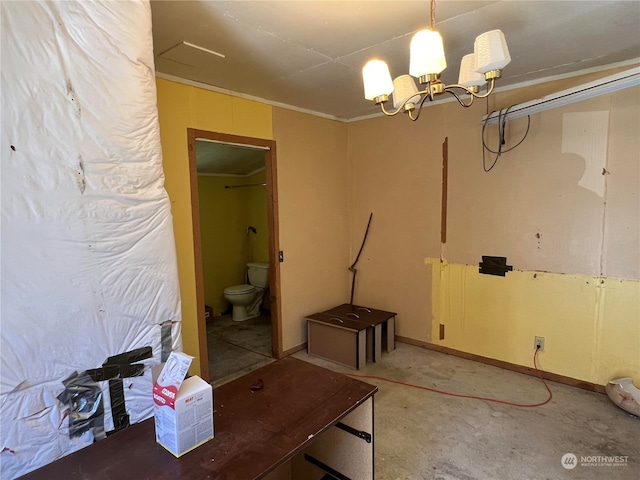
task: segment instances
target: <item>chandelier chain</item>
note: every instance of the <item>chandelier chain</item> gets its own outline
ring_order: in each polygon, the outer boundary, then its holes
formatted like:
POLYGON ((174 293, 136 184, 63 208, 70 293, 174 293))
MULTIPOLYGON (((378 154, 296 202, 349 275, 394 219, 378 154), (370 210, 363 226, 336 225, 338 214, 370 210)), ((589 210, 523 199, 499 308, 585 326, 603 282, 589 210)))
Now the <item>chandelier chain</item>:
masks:
POLYGON ((435 10, 436 6, 435 5, 435 0, 431 0, 430 5, 430 29, 435 31, 435 10))

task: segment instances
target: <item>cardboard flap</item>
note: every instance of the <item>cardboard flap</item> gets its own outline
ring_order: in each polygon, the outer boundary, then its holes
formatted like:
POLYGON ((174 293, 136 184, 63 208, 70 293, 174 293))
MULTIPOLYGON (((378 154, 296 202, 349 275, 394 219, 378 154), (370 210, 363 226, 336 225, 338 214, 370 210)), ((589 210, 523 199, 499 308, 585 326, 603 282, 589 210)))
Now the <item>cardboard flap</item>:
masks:
POLYGON ((194 357, 185 354, 180 352, 172 352, 154 385, 153 390, 153 398, 156 405, 161 406, 168 406, 175 410, 175 401, 190 365, 194 357))

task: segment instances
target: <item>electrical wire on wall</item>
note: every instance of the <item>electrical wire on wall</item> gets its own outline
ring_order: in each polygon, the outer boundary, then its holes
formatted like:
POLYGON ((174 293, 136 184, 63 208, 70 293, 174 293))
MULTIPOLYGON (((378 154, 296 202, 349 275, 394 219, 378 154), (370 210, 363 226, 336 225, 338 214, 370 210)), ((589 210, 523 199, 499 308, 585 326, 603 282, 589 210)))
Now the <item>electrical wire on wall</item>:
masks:
POLYGON ((538 377, 542 382, 548 394, 547 399, 541 402, 524 404, 493 398, 449 392, 419 385, 412 384, 395 380, 389 378, 371 375, 366 375, 346 373, 344 374, 351 377, 379 380, 400 385, 407 387, 418 389, 449 396, 486 401, 487 402, 498 403, 521 408, 529 408, 542 406, 547 404, 552 400, 553 396, 551 391, 539 370, 537 364, 537 357, 539 349, 536 347, 533 358, 534 367, 538 377))
POLYGON ((493 110, 485 119, 482 129, 483 163, 483 168, 486 173, 490 172, 493 169, 501 155, 514 149, 520 145, 526 138, 528 134, 530 126, 530 115, 527 116, 527 126, 523 138, 515 145, 507 149, 502 149, 506 144, 506 125, 507 115, 509 111, 513 106, 510 106, 505 109, 500 109, 498 112, 498 149, 495 151, 488 147, 485 141, 485 132, 490 116, 497 112, 493 110), (486 152, 496 155, 490 167, 487 168, 486 159, 486 152))

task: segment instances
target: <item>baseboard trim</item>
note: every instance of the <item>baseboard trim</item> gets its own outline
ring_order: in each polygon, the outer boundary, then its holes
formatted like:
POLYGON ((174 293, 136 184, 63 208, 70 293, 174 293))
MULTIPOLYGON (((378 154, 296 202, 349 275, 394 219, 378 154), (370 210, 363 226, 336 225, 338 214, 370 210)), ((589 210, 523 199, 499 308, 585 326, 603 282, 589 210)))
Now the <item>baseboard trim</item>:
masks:
POLYGON ((307 348, 307 342, 304 342, 303 344, 296 346, 282 352, 282 358, 286 357, 298 352, 299 351, 308 349, 307 348))
MULTIPOLYGON (((534 368, 523 366, 470 353, 442 346, 427 342, 415 340, 410 338, 396 335, 396 341, 455 356, 466 359, 529 375, 534 376, 538 375, 534 368)), ((543 378, 552 381, 594 392, 606 394, 605 386, 545 371, 539 370, 543 378)))

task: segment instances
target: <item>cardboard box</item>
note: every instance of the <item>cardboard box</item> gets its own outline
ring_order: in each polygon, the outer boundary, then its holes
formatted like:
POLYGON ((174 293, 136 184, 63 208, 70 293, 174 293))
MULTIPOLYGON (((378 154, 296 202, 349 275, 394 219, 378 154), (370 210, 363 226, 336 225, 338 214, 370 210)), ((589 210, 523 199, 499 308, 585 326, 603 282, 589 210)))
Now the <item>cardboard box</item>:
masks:
POLYGON ((172 351, 153 388, 155 429, 157 442, 177 457, 182 455, 213 438, 214 436, 212 386, 196 375, 185 380, 186 373, 194 357, 181 353, 172 351))

